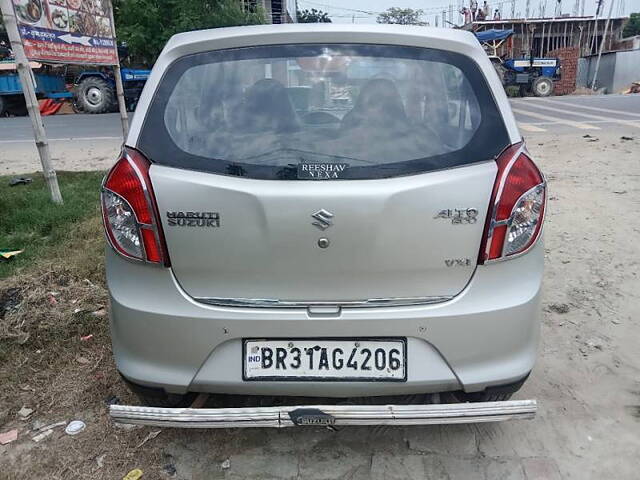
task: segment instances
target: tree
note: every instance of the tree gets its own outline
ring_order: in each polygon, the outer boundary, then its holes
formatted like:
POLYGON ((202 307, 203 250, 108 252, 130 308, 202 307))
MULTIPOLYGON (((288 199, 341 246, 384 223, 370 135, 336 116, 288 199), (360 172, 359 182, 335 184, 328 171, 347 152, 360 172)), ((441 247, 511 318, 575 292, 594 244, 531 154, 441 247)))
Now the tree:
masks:
POLYGON ((314 8, 310 10, 306 9, 301 11, 299 9, 297 12, 297 19, 299 23, 331 23, 331 20, 326 12, 323 12, 314 8))
POLYGON ((235 0, 113 0, 114 12, 118 41, 126 41, 131 55, 137 62, 149 65, 153 63, 169 38, 176 33, 211 28, 265 23, 262 9, 256 8, 250 10, 243 7, 243 2, 235 0))
POLYGON ((623 31, 623 37, 629 37, 637 35, 640 35, 640 13, 631 13, 630 18, 625 27, 623 31))
POLYGON ((425 12, 421 9, 391 7, 377 16, 376 23, 411 25, 426 25, 426 23, 421 21, 420 18, 425 12))

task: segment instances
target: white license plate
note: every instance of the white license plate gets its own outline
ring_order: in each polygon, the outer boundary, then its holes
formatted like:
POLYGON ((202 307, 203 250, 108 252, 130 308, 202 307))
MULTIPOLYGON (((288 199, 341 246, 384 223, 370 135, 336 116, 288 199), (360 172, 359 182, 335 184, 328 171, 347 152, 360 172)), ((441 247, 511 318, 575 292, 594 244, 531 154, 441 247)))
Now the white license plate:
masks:
POLYGON ((244 340, 243 357, 245 380, 279 380, 370 381, 406 381, 406 338, 397 339, 359 339, 347 340, 325 339, 258 339, 244 340))

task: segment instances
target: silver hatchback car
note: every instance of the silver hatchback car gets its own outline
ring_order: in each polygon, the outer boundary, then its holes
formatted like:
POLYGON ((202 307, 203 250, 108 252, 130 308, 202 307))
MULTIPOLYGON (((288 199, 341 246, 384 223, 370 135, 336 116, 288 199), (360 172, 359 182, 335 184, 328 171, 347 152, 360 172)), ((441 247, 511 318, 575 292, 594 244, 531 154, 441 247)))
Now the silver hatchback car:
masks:
POLYGON ((486 55, 471 32, 404 26, 299 24, 216 29, 175 35, 165 46, 146 85, 120 159, 105 178, 102 193, 103 218, 109 246, 106 255, 113 348, 117 368, 130 386, 151 406, 186 406, 194 393, 206 392, 230 401, 295 397, 322 398, 326 401, 410 402, 418 396, 433 404, 449 394, 464 402, 506 400, 522 385, 535 363, 539 332, 539 304, 544 256, 541 238, 546 196, 545 179, 526 151, 501 83, 486 55))

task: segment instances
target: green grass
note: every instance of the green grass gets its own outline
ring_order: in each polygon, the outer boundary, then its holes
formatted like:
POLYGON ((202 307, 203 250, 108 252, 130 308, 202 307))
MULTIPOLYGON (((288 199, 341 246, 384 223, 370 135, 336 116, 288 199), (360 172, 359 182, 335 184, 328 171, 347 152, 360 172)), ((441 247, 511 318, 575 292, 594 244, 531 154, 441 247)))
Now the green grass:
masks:
POLYGON ((91 217, 97 217, 99 213, 99 191, 104 172, 58 172, 58 179, 64 202, 61 206, 52 203, 43 176, 38 173, 19 176, 32 177, 33 183, 25 185, 8 186, 11 176, 0 176, 0 250, 10 249, 25 250, 21 254, 8 261, 0 258, 0 278, 8 277, 18 270, 44 258, 63 258, 69 253, 64 251, 69 247, 73 248, 73 233, 77 224, 91 217), (64 249, 57 248, 64 244, 64 249))

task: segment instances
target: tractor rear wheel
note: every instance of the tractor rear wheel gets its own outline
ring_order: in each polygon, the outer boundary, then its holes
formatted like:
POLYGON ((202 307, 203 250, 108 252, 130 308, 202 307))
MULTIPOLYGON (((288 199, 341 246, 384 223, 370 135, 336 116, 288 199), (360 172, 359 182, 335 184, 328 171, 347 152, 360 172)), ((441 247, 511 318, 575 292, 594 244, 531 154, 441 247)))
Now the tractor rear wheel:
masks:
POLYGON ((554 85, 552 79, 548 77, 540 76, 542 77, 538 77, 533 81, 531 89, 532 89, 534 95, 538 97, 546 97, 552 94, 554 89, 554 85))
POLYGON ((81 81, 76 90, 77 104, 80 109, 84 112, 93 114, 104 113, 110 111, 115 103, 115 97, 113 89, 109 83, 102 78, 94 77, 87 77, 81 81))

